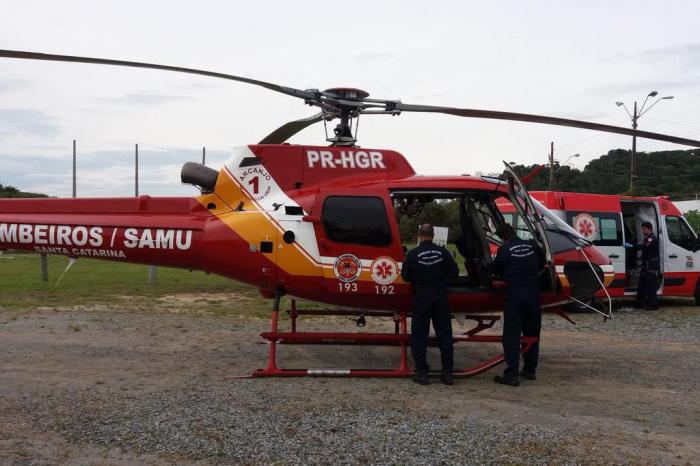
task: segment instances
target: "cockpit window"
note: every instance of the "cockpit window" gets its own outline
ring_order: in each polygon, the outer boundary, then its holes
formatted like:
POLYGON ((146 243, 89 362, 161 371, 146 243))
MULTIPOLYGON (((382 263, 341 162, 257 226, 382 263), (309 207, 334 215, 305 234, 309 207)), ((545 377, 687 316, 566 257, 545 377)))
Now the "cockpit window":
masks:
POLYGON ((392 241, 385 204, 381 198, 375 197, 343 196, 329 196, 324 202, 322 214, 322 220, 327 237, 333 242, 375 246, 388 246, 392 241))

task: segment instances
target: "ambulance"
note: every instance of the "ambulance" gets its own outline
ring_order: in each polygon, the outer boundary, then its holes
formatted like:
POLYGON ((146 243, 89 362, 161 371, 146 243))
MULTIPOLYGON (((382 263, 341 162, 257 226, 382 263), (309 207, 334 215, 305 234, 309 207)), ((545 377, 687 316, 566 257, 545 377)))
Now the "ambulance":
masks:
MULTIPOLYGON (((642 242, 641 223, 647 221, 652 222, 654 233, 659 238, 661 270, 660 284, 657 294, 661 296, 694 297, 696 304, 700 305, 700 241, 679 210, 666 196, 656 197, 644 197, 545 191, 531 191, 529 195, 573 228, 587 240, 592 242, 608 255, 615 270, 615 278, 607 290, 611 297, 635 296, 641 268, 641 251, 625 250, 624 243, 638 244, 642 242)), ((513 225, 520 236, 528 234, 524 229, 519 228, 522 221, 510 203, 502 203, 498 206, 507 221, 513 225)))

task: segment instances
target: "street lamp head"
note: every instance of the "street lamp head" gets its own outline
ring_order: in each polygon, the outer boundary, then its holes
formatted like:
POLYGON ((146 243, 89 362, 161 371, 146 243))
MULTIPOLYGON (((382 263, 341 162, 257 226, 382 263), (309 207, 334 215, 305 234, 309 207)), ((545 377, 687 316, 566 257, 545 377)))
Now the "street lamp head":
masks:
POLYGON ((619 101, 615 102, 615 104, 619 107, 623 105, 623 102, 619 101))
POLYGON ((648 95, 648 97, 656 97, 654 96, 658 95, 658 92, 657 91, 651 91, 648 95))
POLYGON ((672 99, 675 97, 673 96, 665 96, 660 99, 672 99))
POLYGON ((580 157, 580 153, 575 153, 577 154, 573 154, 573 157, 580 157))

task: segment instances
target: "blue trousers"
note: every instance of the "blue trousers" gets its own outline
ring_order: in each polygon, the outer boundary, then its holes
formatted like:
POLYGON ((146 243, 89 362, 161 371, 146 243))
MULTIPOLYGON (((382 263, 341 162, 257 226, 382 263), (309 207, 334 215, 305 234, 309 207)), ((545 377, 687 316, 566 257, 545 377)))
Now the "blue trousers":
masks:
POLYGON ((539 352, 539 341, 541 326, 541 309, 539 299, 539 288, 509 288, 507 292, 504 311, 502 342, 506 365, 504 372, 504 377, 511 378, 517 378, 519 373, 519 366, 521 343, 521 336, 531 336, 539 338, 523 356, 524 361, 523 370, 532 374, 536 374, 539 352))
POLYGON ((427 350, 427 343, 431 320, 438 342, 441 355, 442 373, 453 373, 453 339, 450 312, 448 307, 447 292, 442 287, 434 289, 420 289, 415 291, 412 309, 411 330, 411 350, 416 372, 422 374, 427 374, 429 370, 426 356, 427 350))

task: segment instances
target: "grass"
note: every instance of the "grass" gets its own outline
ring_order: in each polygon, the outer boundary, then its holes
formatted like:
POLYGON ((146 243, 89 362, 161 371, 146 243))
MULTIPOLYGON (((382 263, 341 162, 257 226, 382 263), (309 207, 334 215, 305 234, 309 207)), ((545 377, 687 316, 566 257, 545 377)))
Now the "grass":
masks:
POLYGON ((240 313, 269 315, 270 301, 262 298, 256 289, 219 276, 185 270, 162 267, 158 267, 156 283, 148 284, 148 266, 86 259, 79 259, 58 282, 68 263, 68 258, 57 256, 48 256, 49 282, 42 282, 40 272, 40 256, 36 254, 14 254, 6 253, 0 257, 0 309, 15 310, 24 310, 43 306, 52 307, 103 304, 124 304, 146 306, 158 303, 162 308, 164 303, 157 301, 163 297, 187 293, 201 293, 202 297, 194 300, 193 306, 218 314, 226 313, 234 306, 240 309, 240 313), (238 299, 233 304, 220 297, 222 293, 236 293, 238 299))
MULTIPOLYGON (((54 308, 93 305, 104 305, 126 309, 176 309, 180 312, 203 313, 217 315, 239 315, 269 318, 273 300, 264 299, 256 288, 233 281, 227 278, 202 272, 164 267, 158 267, 156 283, 148 283, 149 266, 81 258, 61 277, 68 264, 68 258, 60 256, 49 256, 48 261, 49 282, 41 281, 40 258, 39 254, 18 254, 6 253, 0 256, 0 310, 10 310, 10 318, 14 320, 20 312, 39 307, 54 308), (179 301, 178 297, 186 298, 179 301)), ((302 300, 297 300, 298 309, 321 308, 326 306, 302 300)), ((282 303, 282 309, 287 309, 289 304, 285 298, 282 303)), ((284 318, 287 313, 281 313, 279 317, 284 318)), ((77 333, 81 328, 72 328, 77 333)))

